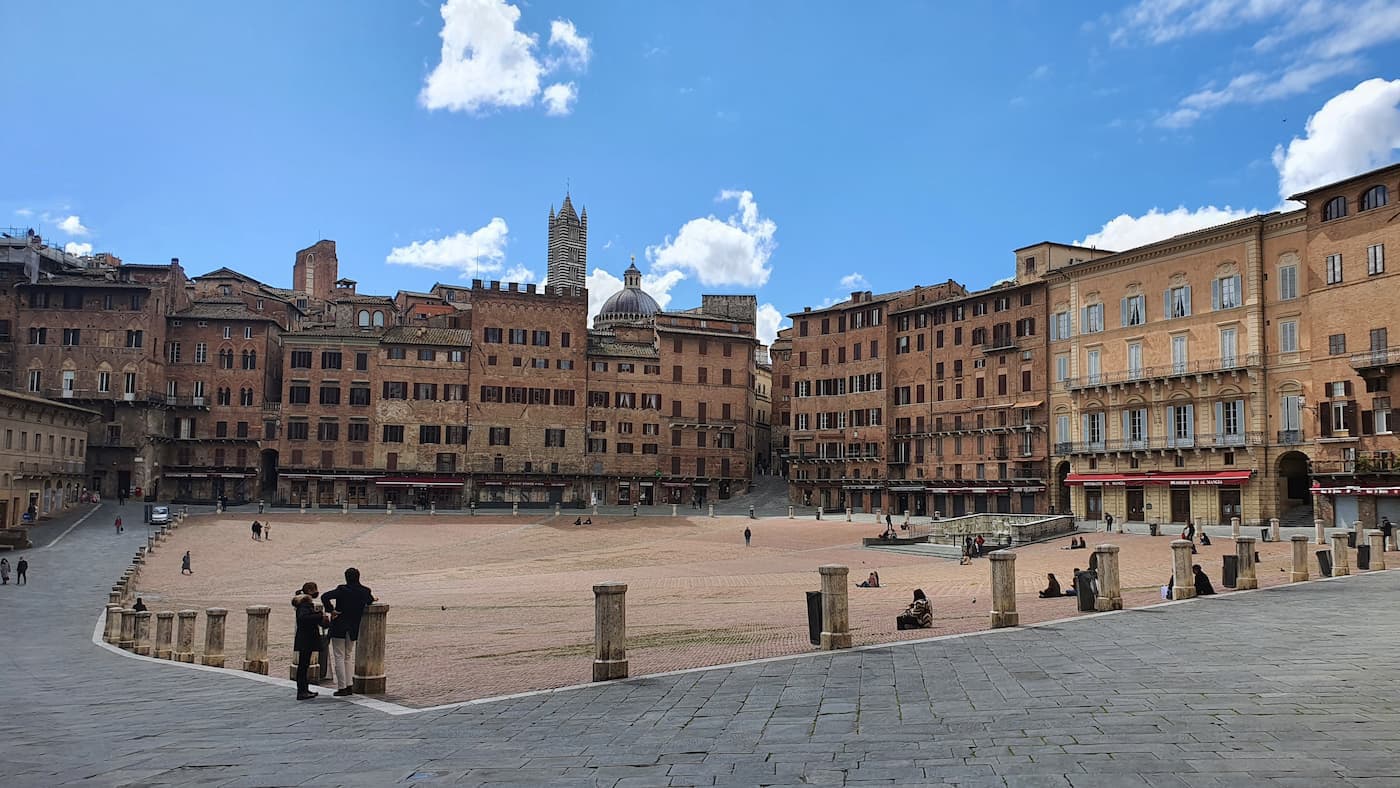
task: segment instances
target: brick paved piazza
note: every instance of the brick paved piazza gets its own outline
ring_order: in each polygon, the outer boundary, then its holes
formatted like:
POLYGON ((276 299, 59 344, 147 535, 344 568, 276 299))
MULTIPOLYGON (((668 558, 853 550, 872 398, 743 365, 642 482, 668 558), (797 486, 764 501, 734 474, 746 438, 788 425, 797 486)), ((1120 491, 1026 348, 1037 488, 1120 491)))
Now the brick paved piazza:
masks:
MULTIPOLYGON (((250 539, 250 515, 192 517, 149 562, 138 587, 151 609, 229 607, 227 652, 241 665, 246 605, 271 604, 270 648, 284 676, 292 645, 291 591, 310 579, 329 589, 346 566, 357 566, 381 600, 391 605, 388 654, 391 699, 419 706, 576 684, 590 680, 594 630, 593 583, 614 579, 629 583, 627 618, 632 675, 638 675, 813 651, 806 629, 804 590, 819 588, 818 565, 832 563, 851 566, 852 584, 878 569, 882 588, 850 590, 852 624, 857 645, 985 629, 990 608, 990 569, 985 559, 963 567, 955 561, 860 548, 859 539, 881 530, 874 523, 776 519, 599 516, 591 527, 573 527, 574 516, 462 517, 273 514, 272 542, 250 539), (898 632, 893 620, 921 586, 934 603, 937 624, 932 632, 898 632), (178 559, 191 549, 196 575, 181 576, 178 559), (755 531, 753 546, 746 549, 741 536, 746 525, 755 531)), ((1086 566, 1090 551, 1064 551, 1067 539, 1017 550, 1022 621, 1044 621, 1076 615, 1073 599, 1039 600, 1047 571, 1069 582, 1074 566, 1086 566)), ((1170 539, 1116 534, 1127 604, 1159 602, 1158 588, 1170 575, 1170 539)), ((1287 544, 1262 544, 1260 577, 1267 583, 1283 582, 1287 544)), ((1232 542, 1218 540, 1198 557, 1218 577, 1221 552, 1234 550, 1232 542)))
MULTIPOLYGON (((92 785, 677 785, 1250 786, 1400 785, 1400 682, 1394 669, 1400 622, 1394 611, 1400 572, 1364 574, 980 635, 788 658, 403 714, 329 698, 297 703, 291 687, 119 656, 92 644, 94 610, 141 538, 139 528, 115 537, 106 507, 51 548, 29 551, 30 585, 0 587, 0 699, 0 784, 21 786, 92 785)), ((377 581, 387 597, 399 593, 392 582, 377 581)))

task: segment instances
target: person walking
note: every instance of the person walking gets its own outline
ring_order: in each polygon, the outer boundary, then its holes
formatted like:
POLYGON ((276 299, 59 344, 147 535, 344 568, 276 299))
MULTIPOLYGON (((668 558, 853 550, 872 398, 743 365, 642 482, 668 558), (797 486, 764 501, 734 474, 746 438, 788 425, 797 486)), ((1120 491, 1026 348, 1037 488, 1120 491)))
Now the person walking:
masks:
POLYGON ((294 649, 298 655, 296 672, 297 700, 306 700, 317 697, 318 693, 312 692, 309 687, 309 668, 312 655, 320 650, 320 630, 325 621, 325 615, 315 610, 315 600, 319 594, 317 583, 308 581, 293 595, 291 603, 295 611, 295 624, 294 649))
POLYGON ((985 539, 979 532, 974 540, 976 548, 976 553, 978 557, 982 557, 984 553, 985 539))
POLYGON ((187 549, 182 558, 182 564, 181 571, 182 575, 191 575, 193 574, 191 566, 191 552, 187 549))
POLYGON ((255 520, 251 526, 252 539, 256 541, 261 540, 262 528, 261 523, 255 520))
POLYGON ((752 533, 750 528, 746 527, 744 530, 743 534, 746 547, 749 547, 751 542, 752 533))
POLYGON ((0 584, 8 584, 10 578, 11 568, 7 558, 0 558, 0 584))
POLYGON ((270 541, 270 522, 262 524, 262 537, 263 541, 270 541))
POLYGON ((1380 524, 1380 529, 1383 535, 1382 550, 1384 551, 1393 549, 1394 542, 1392 536, 1394 529, 1394 525, 1390 520, 1388 516, 1382 516, 1380 524))
POLYGON ((1114 516, 1110 513, 1105 513, 1106 532, 1113 533, 1114 516))
POLYGON ((330 665, 337 688, 332 694, 336 696, 347 696, 353 694, 353 652, 359 633, 359 628, 365 609, 376 600, 369 588, 361 584, 359 570, 353 567, 345 569, 345 583, 326 593, 322 598, 324 608, 330 617, 330 665))
POLYGON ((27 570, 29 565, 25 557, 21 556, 16 566, 16 584, 19 585, 27 584, 27 570))
POLYGON ((122 518, 118 515, 115 519, 114 525, 117 534, 123 533, 122 518))

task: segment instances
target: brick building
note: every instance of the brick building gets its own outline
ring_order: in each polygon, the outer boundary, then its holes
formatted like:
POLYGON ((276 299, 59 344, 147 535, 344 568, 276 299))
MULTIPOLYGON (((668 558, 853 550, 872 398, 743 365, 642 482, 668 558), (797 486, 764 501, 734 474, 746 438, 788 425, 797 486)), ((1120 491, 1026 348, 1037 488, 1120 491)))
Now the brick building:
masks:
POLYGON ((792 326, 778 331, 769 351, 772 386, 772 413, 770 433, 770 455, 774 471, 787 478, 789 473, 788 460, 790 449, 790 431, 792 411, 792 326))
POLYGON ((86 487, 85 466, 89 424, 100 415, 90 410, 31 394, 0 390, 0 482, 0 528, 17 526, 27 517, 35 520, 49 517, 78 502, 82 490, 86 487))

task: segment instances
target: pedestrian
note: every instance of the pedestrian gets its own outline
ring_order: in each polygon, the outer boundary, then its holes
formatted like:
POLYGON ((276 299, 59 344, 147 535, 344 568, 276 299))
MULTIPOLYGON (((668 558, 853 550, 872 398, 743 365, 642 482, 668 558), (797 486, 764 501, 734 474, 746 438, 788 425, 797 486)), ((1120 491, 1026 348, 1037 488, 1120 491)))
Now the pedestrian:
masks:
POLYGON ((336 696, 347 696, 353 694, 353 655, 364 610, 376 600, 368 587, 361 584, 359 570, 352 567, 345 570, 345 583, 326 593, 322 598, 323 605, 330 618, 330 666, 337 688, 332 694, 336 696))
POLYGON ((114 523, 115 527, 116 533, 119 534, 123 533, 122 517, 117 516, 114 523))
POLYGON ((1393 543, 1392 536, 1394 529, 1394 524, 1389 520, 1388 516, 1382 516, 1380 526, 1383 536, 1382 551, 1392 549, 1393 543))
POLYGON ((142 598, 138 597, 135 602, 132 609, 136 612, 143 612, 147 611, 147 607, 142 600, 142 598))
POLYGON ((324 614, 315 610, 315 600, 319 594, 317 583, 307 581, 293 596, 291 602, 295 612, 295 621, 294 650, 298 655, 296 672, 297 700, 305 700, 317 697, 317 693, 311 691, 309 687, 309 668, 312 655, 320 650, 320 630, 326 619, 324 614))
POLYGON ((892 519, 891 515, 888 511, 885 515, 886 524, 887 526, 887 530, 892 530, 892 519))
POLYGON ((16 566, 16 585, 27 584, 27 575, 28 563, 25 557, 21 556, 16 566))
POLYGON ((1106 513, 1105 518, 1106 528, 1107 532, 1112 533, 1113 529, 1114 518, 1111 513, 1106 513))
POLYGON ((256 520, 252 522, 251 531, 252 535, 251 538, 256 541, 261 540, 262 524, 256 520))
POLYGON ((976 553, 979 558, 984 555, 985 538, 979 533, 974 540, 976 548, 976 553))
POLYGON ((8 584, 10 577, 11 568, 7 558, 0 558, 0 584, 8 584))
POLYGON ((746 547, 749 547, 751 542, 752 533, 750 528, 746 527, 743 533, 746 547))
POLYGON ((270 522, 262 525, 262 539, 265 541, 270 541, 270 522))
POLYGON ((182 558, 182 566, 181 571, 183 575, 187 574, 191 575, 193 574, 191 566, 191 552, 187 549, 182 558))
POLYGON ((1183 538, 1188 541, 1192 541, 1196 532, 1196 528, 1193 520, 1188 519, 1188 523, 1184 533, 1183 538))

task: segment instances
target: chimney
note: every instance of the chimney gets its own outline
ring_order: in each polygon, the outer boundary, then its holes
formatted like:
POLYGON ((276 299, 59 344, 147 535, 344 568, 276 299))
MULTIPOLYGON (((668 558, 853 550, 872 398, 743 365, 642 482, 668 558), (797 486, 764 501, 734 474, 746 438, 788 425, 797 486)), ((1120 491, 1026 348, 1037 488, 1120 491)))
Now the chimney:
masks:
POLYGON ((178 257, 172 257, 169 263, 173 266, 177 266, 181 263, 178 257))

